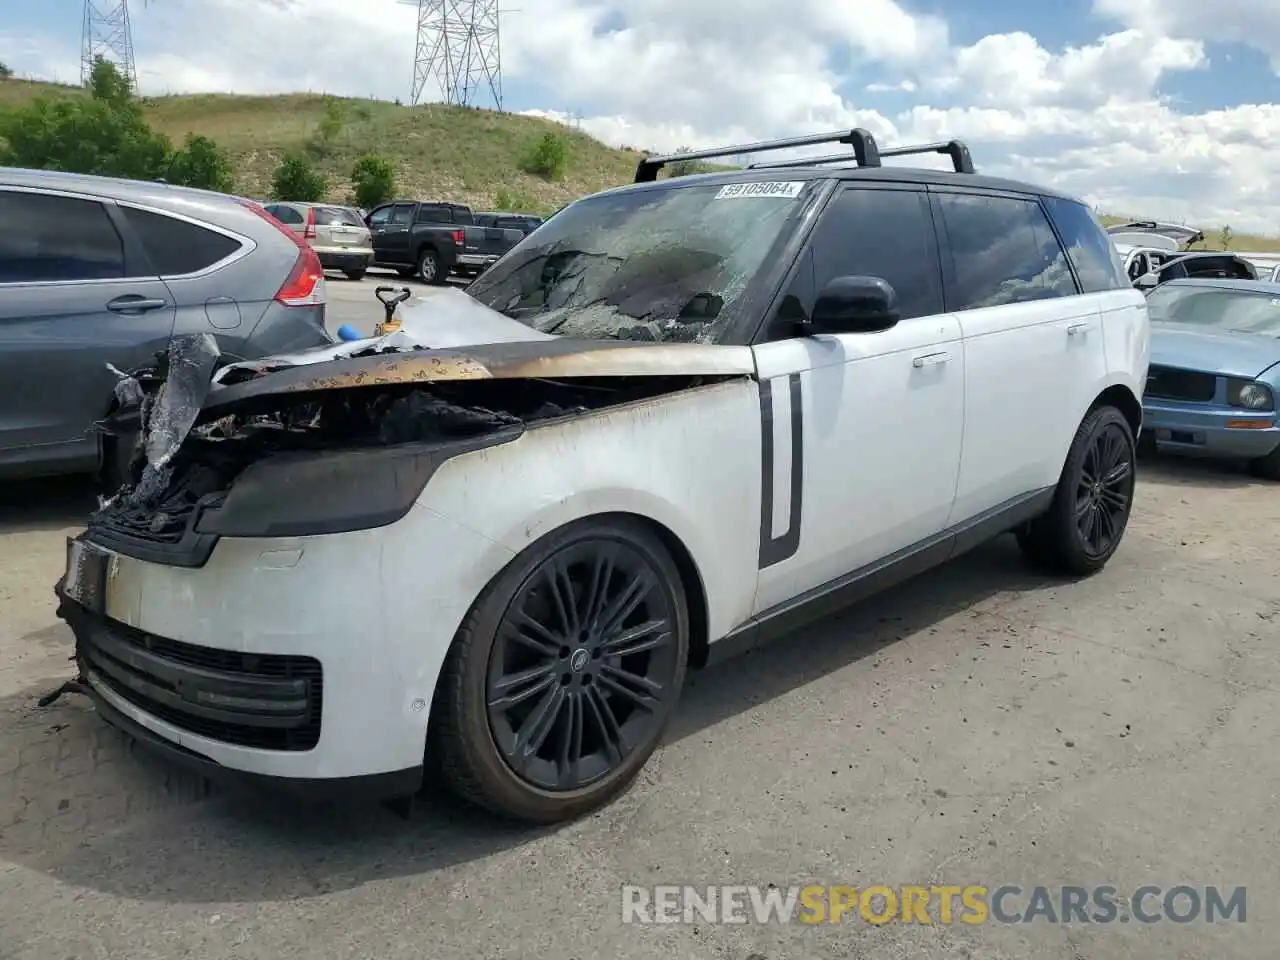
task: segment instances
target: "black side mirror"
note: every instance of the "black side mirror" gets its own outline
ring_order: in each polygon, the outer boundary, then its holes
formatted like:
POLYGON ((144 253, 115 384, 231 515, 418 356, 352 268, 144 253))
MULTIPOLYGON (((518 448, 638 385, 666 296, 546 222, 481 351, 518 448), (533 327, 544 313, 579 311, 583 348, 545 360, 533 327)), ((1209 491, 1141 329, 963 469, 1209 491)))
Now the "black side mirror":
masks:
POLYGON ((818 294, 806 333, 866 333, 883 331, 894 327, 900 320, 896 294, 892 286, 882 278, 867 276, 840 276, 829 281, 818 294))

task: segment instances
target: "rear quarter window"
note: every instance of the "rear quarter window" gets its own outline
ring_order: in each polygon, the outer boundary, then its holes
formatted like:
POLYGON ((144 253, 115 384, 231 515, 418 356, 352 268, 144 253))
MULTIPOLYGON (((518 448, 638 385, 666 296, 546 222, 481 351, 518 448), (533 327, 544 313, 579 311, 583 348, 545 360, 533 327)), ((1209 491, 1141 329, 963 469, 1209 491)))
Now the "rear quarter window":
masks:
POLYGON ((1077 275, 1083 294, 1125 288, 1129 285, 1110 238, 1089 208, 1082 203, 1063 199, 1045 197, 1043 201, 1065 247, 1067 255, 1077 275))
POLYGON ((209 268, 235 253, 242 246, 237 240, 189 222, 154 212, 123 206, 121 210, 140 241, 155 271, 162 276, 175 276, 196 273, 209 268))

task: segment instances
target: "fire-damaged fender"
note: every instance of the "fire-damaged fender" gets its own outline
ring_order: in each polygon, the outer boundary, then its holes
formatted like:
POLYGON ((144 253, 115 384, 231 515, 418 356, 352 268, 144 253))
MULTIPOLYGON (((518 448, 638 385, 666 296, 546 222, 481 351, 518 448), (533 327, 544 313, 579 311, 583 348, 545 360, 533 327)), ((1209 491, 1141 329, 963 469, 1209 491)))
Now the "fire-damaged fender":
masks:
POLYGON ((433 475, 417 504, 474 530, 494 546, 482 562, 484 580, 490 580, 519 552, 564 525, 591 516, 621 512, 641 517, 665 533, 673 550, 683 551, 701 582, 709 638, 721 636, 750 617, 757 579, 761 482, 761 427, 758 383, 746 378, 695 388, 528 429, 519 439, 451 458, 433 475))

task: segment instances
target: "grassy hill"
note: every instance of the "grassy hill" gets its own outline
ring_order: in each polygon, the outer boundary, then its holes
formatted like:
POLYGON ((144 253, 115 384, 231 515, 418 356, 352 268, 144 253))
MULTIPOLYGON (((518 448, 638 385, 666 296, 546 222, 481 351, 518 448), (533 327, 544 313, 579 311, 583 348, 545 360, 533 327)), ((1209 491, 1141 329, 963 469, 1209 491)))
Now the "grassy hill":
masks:
MULTIPOLYGON (((329 177, 331 201, 346 200, 352 163, 362 154, 374 151, 396 164, 398 194, 466 203, 477 209, 505 208, 546 213, 582 195, 631 181, 642 150, 612 148, 568 127, 541 119, 437 104, 410 107, 384 101, 343 98, 345 119, 341 130, 321 156, 313 154, 317 167, 329 177), (554 182, 520 171, 520 162, 531 141, 549 130, 563 136, 569 144, 569 163, 563 180, 554 182)), ((237 190, 249 196, 267 197, 273 170, 287 154, 308 148, 333 98, 311 93, 264 97, 223 94, 201 94, 148 98, 143 101, 151 125, 179 144, 187 133, 208 135, 230 151, 237 167, 237 190)), ((84 96, 78 87, 13 79, 0 81, 0 108, 22 105, 37 96, 84 96)), ((1280 251, 1280 238, 1235 235, 1230 246, 1235 250, 1280 251)), ((1201 249, 1219 249, 1220 226, 1200 226, 1207 238, 1201 249)), ((1103 217, 1109 225, 1135 218, 1103 217)))
MULTIPOLYGON (((349 176, 354 160, 368 152, 378 153, 396 164, 398 194, 465 203, 477 209, 492 209, 501 197, 509 208, 545 213, 585 194, 631 181, 642 152, 611 148, 564 125, 537 118, 435 104, 411 107, 384 101, 341 99, 346 117, 341 130, 323 153, 311 153, 317 167, 329 177, 331 201, 344 200, 350 189, 349 176), (569 145, 568 166, 563 180, 555 182, 520 171, 520 161, 531 142, 548 131, 564 136, 569 145)), ((151 97, 142 100, 150 124, 178 144, 188 132, 209 136, 231 152, 237 171, 237 189, 243 194, 263 198, 269 193, 272 172, 287 154, 308 148, 333 98, 309 93, 266 97, 218 94, 151 97)), ((0 107, 21 105, 37 96, 84 96, 81 88, 18 80, 0 81, 0 107)))

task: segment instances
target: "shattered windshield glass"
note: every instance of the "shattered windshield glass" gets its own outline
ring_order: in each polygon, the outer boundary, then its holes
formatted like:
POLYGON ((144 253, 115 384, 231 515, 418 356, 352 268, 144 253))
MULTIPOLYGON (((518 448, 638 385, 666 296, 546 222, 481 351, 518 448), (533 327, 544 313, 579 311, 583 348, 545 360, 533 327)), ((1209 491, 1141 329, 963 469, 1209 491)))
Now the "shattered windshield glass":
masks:
POLYGON ((483 304, 541 332, 576 338, 711 343, 726 329, 743 295, 811 192, 811 182, 793 181, 778 183, 743 183, 681 186, 608 195, 580 201, 559 212, 501 262, 477 279, 466 292, 483 304))

